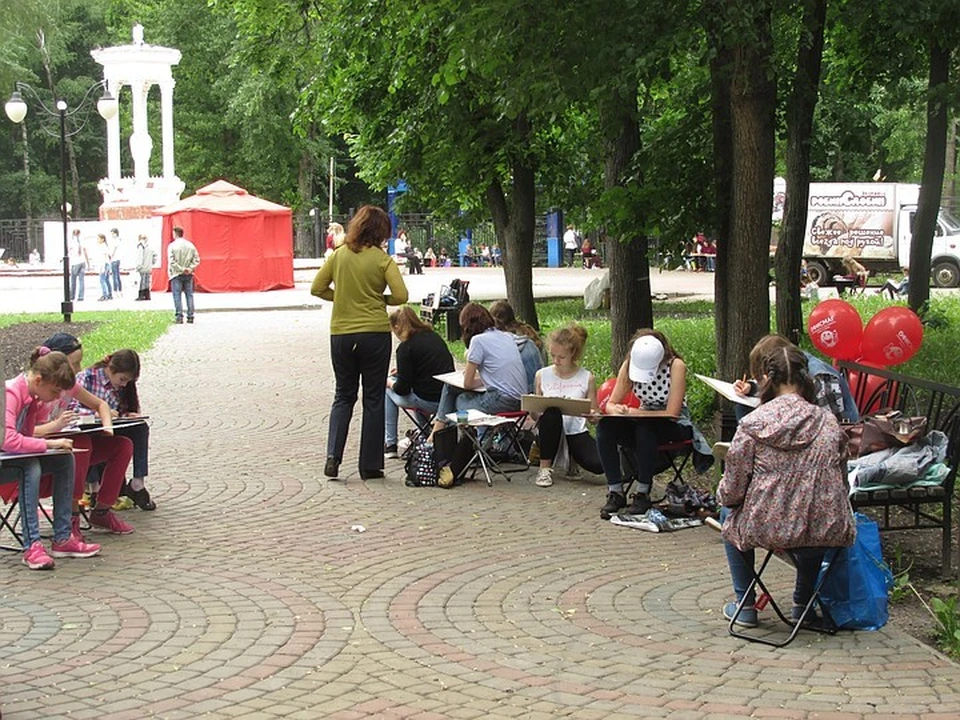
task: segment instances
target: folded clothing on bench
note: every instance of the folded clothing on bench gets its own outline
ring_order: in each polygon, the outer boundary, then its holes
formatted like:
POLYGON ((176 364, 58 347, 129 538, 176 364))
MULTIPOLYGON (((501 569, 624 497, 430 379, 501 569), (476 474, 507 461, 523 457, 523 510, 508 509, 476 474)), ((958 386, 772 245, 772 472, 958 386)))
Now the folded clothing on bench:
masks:
POLYGON ((877 489, 879 485, 902 487, 913 483, 937 484, 945 478, 950 469, 944 464, 948 448, 948 437, 940 431, 932 431, 916 442, 899 448, 890 448, 849 460, 847 466, 851 492, 866 489, 877 489))

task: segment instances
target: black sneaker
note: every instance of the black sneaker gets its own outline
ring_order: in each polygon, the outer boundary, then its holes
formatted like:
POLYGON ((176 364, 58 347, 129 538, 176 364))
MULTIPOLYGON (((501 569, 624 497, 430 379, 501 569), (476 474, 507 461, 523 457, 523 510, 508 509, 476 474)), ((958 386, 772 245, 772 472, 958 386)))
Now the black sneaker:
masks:
POLYGON ((337 478, 339 473, 339 461, 332 457, 328 457, 325 464, 324 473, 327 478, 337 478))
POLYGON ((397 444, 393 444, 385 446, 384 451, 384 455, 385 459, 396 459, 400 457, 397 444))
POLYGON ((382 479, 385 477, 384 473, 382 469, 361 469, 360 472, 361 479, 365 480, 378 479, 382 479))
POLYGON ((626 510, 627 513, 633 515, 644 515, 651 507, 651 502, 648 494, 642 493, 636 493, 631 496, 631 501, 626 510))
POLYGON ((622 493, 610 492, 608 494, 606 504, 601 508, 600 515, 602 519, 607 520, 626 506, 626 499, 622 493))
POLYGON ((126 483, 122 489, 120 494, 130 498, 138 508, 144 511, 151 511, 155 510, 157 506, 152 500, 148 491, 144 488, 138 490, 134 490, 126 483))

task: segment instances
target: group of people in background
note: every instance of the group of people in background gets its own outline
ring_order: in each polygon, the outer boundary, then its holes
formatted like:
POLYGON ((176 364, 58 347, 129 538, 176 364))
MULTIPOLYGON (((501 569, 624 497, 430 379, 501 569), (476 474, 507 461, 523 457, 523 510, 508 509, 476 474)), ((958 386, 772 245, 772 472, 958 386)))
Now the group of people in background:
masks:
POLYGON ((702 232, 698 231, 690 240, 685 243, 683 260, 685 270, 697 272, 715 272, 716 268, 717 240, 707 236, 702 232))
MULTIPOLYGON (((109 239, 104 233, 98 233, 93 245, 82 237, 80 229, 74 227, 68 245, 68 254, 70 269, 70 299, 81 303, 85 298, 85 279, 88 269, 93 268, 98 272, 101 291, 100 301, 109 301, 122 292, 121 268, 130 265, 138 275, 138 293, 135 301, 150 301, 151 295, 152 271, 158 260, 146 234, 139 234, 135 248, 128 248, 116 228, 111 230, 109 239)), ((184 237, 184 230, 178 226, 173 228, 173 241, 167 246, 167 271, 174 302, 176 323, 194 322, 195 271, 201 259, 195 245, 184 237), (183 301, 186 297, 186 316, 184 316, 183 301)))
POLYGON ((583 238, 573 225, 567 225, 562 240, 563 252, 568 266, 573 267, 578 253, 580 254, 582 267, 586 269, 601 268, 602 264, 598 249, 589 236, 583 238))
POLYGON ((157 508, 144 483, 148 473, 149 427, 142 419, 137 386, 141 362, 135 350, 120 349, 83 370, 83 349, 79 338, 63 332, 53 335, 31 353, 26 371, 6 382, 4 397, 4 433, 2 449, 8 456, 0 467, 0 478, 11 483, 0 488, 6 502, 18 498, 22 527, 23 563, 33 570, 52 569, 56 558, 86 558, 100 553, 100 544, 88 542, 81 528, 81 502, 87 498, 89 528, 115 535, 130 535, 135 529, 112 510, 122 496, 145 512, 157 508), (42 494, 52 494, 54 535, 49 554, 39 536, 38 505, 42 494), (64 431, 77 427, 82 415, 95 415, 101 425, 95 433, 70 434, 64 431), (125 479, 132 460, 132 478, 125 479))
POLYGON ((139 234, 135 248, 129 247, 121 237, 118 228, 111 229, 108 236, 99 232, 94 239, 84 239, 79 228, 73 228, 68 245, 68 254, 70 269, 70 299, 79 302, 85 299, 85 274, 92 269, 98 274, 101 293, 99 301, 111 300, 123 291, 121 268, 132 267, 139 275, 138 295, 136 300, 150 300, 150 276, 157 256, 150 246, 146 234, 139 234))

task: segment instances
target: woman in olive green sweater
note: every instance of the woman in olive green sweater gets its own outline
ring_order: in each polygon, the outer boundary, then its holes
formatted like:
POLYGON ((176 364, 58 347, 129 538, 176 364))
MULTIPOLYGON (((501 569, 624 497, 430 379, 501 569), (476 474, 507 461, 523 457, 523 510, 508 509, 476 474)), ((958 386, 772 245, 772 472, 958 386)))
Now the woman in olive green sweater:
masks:
POLYGON ((314 279, 310 294, 333 302, 330 330, 331 353, 336 385, 329 423, 325 475, 331 478, 338 477, 348 432, 361 381, 363 390, 359 470, 362 479, 382 478, 384 461, 385 389, 392 348, 391 330, 385 305, 402 305, 408 301, 408 292, 395 261, 380 248, 391 232, 390 219, 384 211, 374 206, 363 206, 350 222, 344 244, 327 259, 314 279), (390 294, 383 294, 389 286, 390 294))

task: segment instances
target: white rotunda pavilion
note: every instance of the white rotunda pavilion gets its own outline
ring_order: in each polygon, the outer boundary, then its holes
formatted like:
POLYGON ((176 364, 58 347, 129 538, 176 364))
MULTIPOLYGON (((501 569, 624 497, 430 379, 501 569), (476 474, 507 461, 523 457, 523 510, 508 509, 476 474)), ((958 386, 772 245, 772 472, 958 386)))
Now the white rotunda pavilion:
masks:
POLYGON ((94 60, 102 66, 109 90, 118 101, 123 102, 122 88, 129 87, 132 101, 132 130, 129 141, 134 168, 133 177, 123 177, 121 169, 121 131, 119 114, 107 122, 107 141, 108 163, 107 175, 98 185, 103 197, 100 213, 101 220, 119 220, 151 217, 154 209, 179 201, 185 184, 175 175, 173 113, 173 92, 175 83, 171 68, 181 60, 180 50, 144 43, 143 25, 133 26, 132 44, 90 51, 94 60), (153 145, 148 125, 147 100, 152 85, 159 85, 161 98, 162 177, 150 176, 150 161, 153 145))

